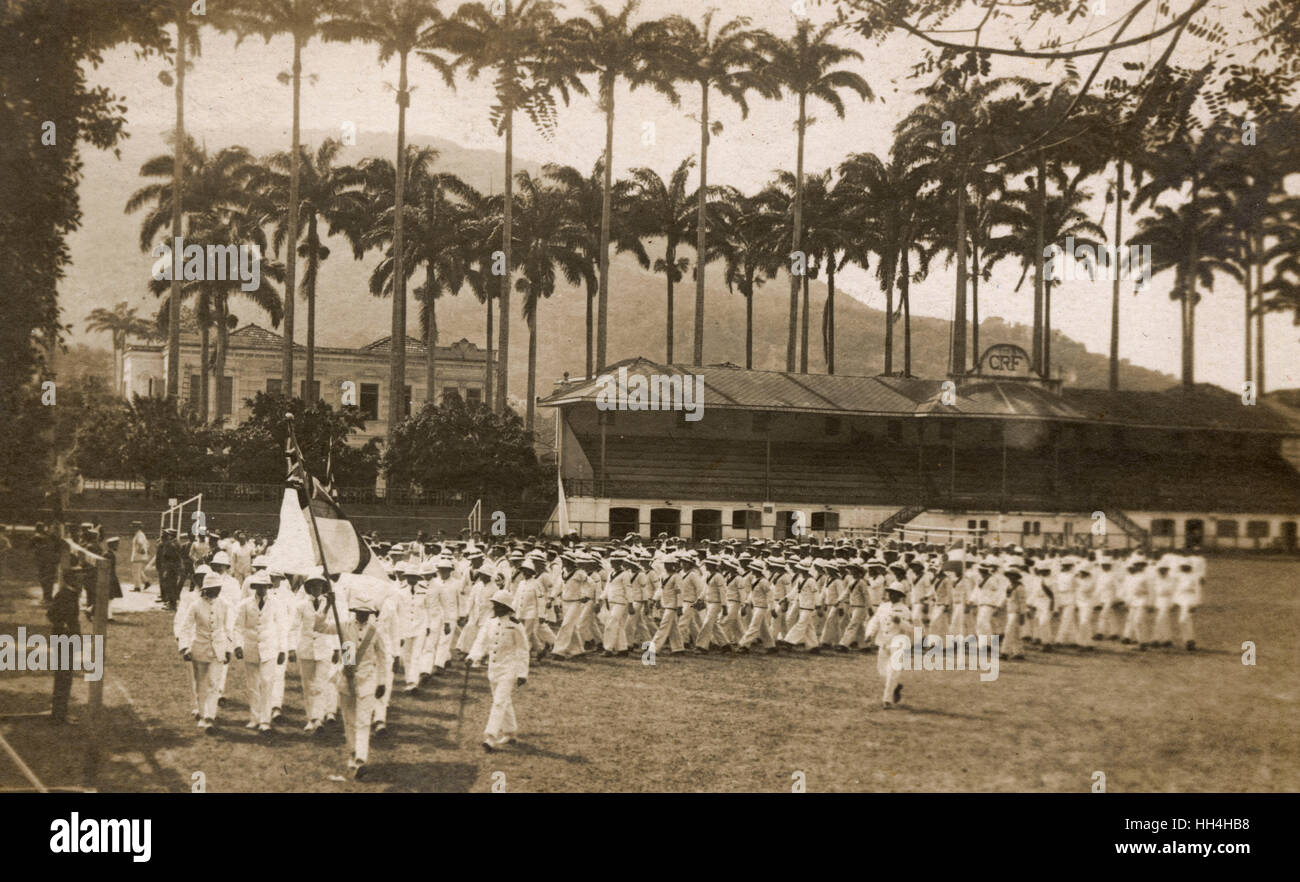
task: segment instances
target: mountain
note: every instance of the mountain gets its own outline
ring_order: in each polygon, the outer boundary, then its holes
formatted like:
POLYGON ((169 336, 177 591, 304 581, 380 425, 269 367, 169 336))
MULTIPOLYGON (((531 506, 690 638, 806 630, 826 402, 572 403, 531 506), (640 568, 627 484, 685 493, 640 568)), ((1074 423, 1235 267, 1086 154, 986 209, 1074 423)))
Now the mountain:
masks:
MULTIPOLYGON (((136 134, 122 145, 119 155, 84 149, 85 176, 80 191, 85 223, 70 239, 73 263, 61 291, 66 320, 73 322, 74 341, 85 341, 83 319, 90 310, 126 300, 151 315, 158 305, 145 289, 153 259, 138 247, 139 214, 123 215, 123 205, 143 183, 137 172, 145 160, 166 150, 163 134, 136 134)), ((329 239, 332 256, 322 266, 318 291, 318 342, 324 345, 360 346, 389 333, 389 302, 368 296, 366 280, 378 257, 374 252, 358 263, 340 238, 329 239)), ((639 355, 658 360, 664 359, 665 284, 663 277, 642 269, 631 259, 618 255, 611 264, 608 361, 639 355)), ((563 288, 539 307, 538 393, 544 395, 565 372, 579 376, 585 369, 585 289, 563 288)), ((869 376, 883 370, 883 314, 839 291, 836 299, 837 373, 869 376)), ((705 362, 744 364, 745 316, 744 299, 725 290, 720 264, 708 267, 705 362)), ((754 303, 756 369, 784 369, 789 283, 780 277, 761 287, 754 303)), ((500 189, 503 168, 500 153, 467 149, 444 139, 414 136, 410 143, 433 147, 440 152, 439 166, 483 190, 500 189)), ((913 374, 940 377, 946 372, 949 325, 945 319, 913 316, 913 374)), ((464 338, 483 345, 485 310, 467 293, 438 300, 439 339, 444 343, 464 338)), ((1105 387, 1107 359, 1060 335, 1053 343, 1053 359, 1071 386, 1105 387)), ((259 155, 285 148, 275 131, 253 129, 193 134, 211 149, 239 143, 259 155)), ((689 274, 675 290, 675 352, 678 362, 690 362, 695 286, 689 274)), ((510 386, 513 399, 525 396, 528 336, 516 295, 512 300, 510 386)), ((825 295, 823 283, 811 283, 810 371, 824 371, 820 324, 825 295)), ((981 323, 981 345, 1007 341, 1028 348, 1030 328, 993 318, 981 323)), ((396 146, 391 136, 361 133, 357 145, 345 149, 340 162, 356 162, 368 156, 392 156, 396 146)), ((1163 389, 1175 383, 1173 376, 1122 363, 1121 386, 1133 389, 1163 389)), ((241 322, 270 323, 259 310, 235 297, 231 308, 241 322)), ((305 309, 300 300, 295 337, 305 340, 305 309)), ((334 133, 308 131, 303 142, 312 146, 334 133)), ((901 321, 896 336, 895 370, 902 370, 901 321)), ((515 168, 539 173, 541 164, 518 158, 515 168)), ((418 308, 409 304, 410 333, 418 334, 418 308)), ((647 244, 653 258, 658 243, 647 244)))

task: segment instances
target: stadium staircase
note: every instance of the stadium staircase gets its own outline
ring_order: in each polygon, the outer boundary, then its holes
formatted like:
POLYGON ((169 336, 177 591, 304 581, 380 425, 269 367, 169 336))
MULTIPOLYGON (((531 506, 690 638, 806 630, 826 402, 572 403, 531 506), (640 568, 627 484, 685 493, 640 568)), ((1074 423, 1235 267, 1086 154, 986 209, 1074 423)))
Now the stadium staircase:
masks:
POLYGON ((926 510, 926 506, 915 505, 906 507, 891 515, 877 527, 879 534, 886 535, 905 525, 926 510))
POLYGON ((1141 546, 1148 546, 1150 538, 1149 531, 1136 523, 1124 512, 1117 508, 1111 508, 1104 511, 1107 521, 1117 524, 1129 538, 1141 546))

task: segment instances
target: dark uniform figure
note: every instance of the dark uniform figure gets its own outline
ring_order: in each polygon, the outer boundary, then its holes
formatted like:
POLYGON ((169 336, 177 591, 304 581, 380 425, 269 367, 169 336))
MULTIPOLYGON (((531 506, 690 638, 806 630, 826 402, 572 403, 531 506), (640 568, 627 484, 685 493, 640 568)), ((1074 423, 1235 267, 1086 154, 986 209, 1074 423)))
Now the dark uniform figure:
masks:
MULTIPOLYGON (((62 584, 53 596, 47 610, 47 615, 50 622, 52 636, 68 636, 80 633, 79 608, 79 599, 80 591, 71 584, 62 584)), ((66 666, 57 666, 54 676, 51 717, 56 724, 66 722, 73 677, 73 672, 66 666)))
POLYGON ((48 604, 53 596, 61 550, 60 543, 57 536, 51 532, 47 532, 44 524, 38 523, 31 541, 32 552, 35 563, 44 601, 48 604))
POLYGON ((185 563, 178 544, 175 530, 169 529, 163 532, 156 553, 156 566, 159 577, 161 599, 168 609, 175 610, 179 597, 181 582, 185 574, 185 563))

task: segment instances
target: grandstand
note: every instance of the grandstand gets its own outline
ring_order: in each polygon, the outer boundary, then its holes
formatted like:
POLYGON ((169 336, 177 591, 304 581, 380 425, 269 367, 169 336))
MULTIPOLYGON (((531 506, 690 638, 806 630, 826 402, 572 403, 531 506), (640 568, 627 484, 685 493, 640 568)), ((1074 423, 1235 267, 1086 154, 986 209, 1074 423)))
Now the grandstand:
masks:
POLYGON ((610 408, 609 383, 600 377, 565 381, 539 403, 558 412, 560 470, 570 526, 587 536, 667 533, 691 537, 787 536, 799 525, 817 535, 852 535, 902 528, 940 537, 973 531, 1030 545, 1087 542, 1162 547, 1295 548, 1300 499, 1300 472, 1282 455, 1283 445, 1300 437, 1300 425, 1272 408, 1244 405, 1240 397, 1213 386, 1145 392, 1069 389, 1031 377, 978 374, 955 380, 803 374, 747 370, 729 364, 692 368, 633 358, 608 367, 602 377, 625 371, 629 388, 658 379, 703 375, 703 417, 693 422, 685 410, 647 410, 634 398, 610 408), (1104 539, 1097 538, 1098 512, 1107 516, 1104 539))

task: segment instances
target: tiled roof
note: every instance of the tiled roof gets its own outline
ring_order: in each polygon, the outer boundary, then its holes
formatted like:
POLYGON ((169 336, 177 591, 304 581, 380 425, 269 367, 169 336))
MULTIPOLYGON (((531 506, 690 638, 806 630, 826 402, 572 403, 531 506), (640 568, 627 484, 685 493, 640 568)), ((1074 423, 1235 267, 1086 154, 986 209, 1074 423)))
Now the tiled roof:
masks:
MULTIPOLYGON (((621 367, 631 375, 704 375, 706 407, 810 413, 915 416, 938 415, 1058 420, 1179 429, 1226 429, 1287 434, 1300 433, 1300 428, 1269 408, 1244 406, 1238 396, 1217 387, 1202 385, 1186 391, 1178 387, 1162 392, 1148 392, 1069 389, 1059 393, 1033 383, 1009 380, 970 380, 959 385, 954 405, 943 404, 944 380, 880 376, 870 377, 747 370, 730 365, 711 365, 700 368, 659 364, 644 358, 633 358, 608 366, 602 374, 616 377, 621 367)), ((554 392, 540 402, 544 406, 561 406, 595 401, 603 385, 599 378, 584 378, 559 384, 554 392)))
MULTIPOLYGON (((273 349, 279 350, 283 345, 284 336, 255 324, 251 323, 229 333, 230 348, 273 349)), ((453 344, 437 346, 439 360, 485 361, 487 352, 464 338, 453 344)), ((390 336, 386 336, 358 348, 316 346, 317 354, 343 354, 364 353, 382 356, 390 353, 390 336)), ((408 335, 406 349, 408 356, 423 357, 426 353, 424 342, 408 335)), ((198 343, 198 334, 186 333, 182 338, 187 343, 198 343)), ((305 352, 305 345, 294 343, 295 352, 305 352)))

